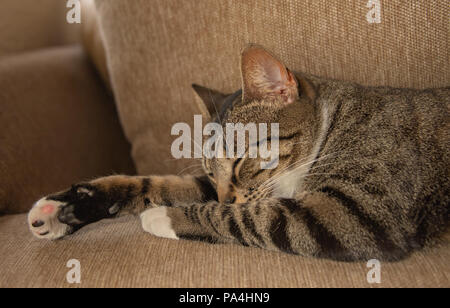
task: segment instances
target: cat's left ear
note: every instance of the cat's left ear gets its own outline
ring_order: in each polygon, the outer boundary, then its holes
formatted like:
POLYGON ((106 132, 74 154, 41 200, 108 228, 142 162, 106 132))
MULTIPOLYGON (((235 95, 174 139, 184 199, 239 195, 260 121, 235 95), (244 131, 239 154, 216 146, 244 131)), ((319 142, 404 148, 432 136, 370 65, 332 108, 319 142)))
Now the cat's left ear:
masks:
POLYGON ((203 116, 205 118, 209 120, 218 112, 219 112, 224 101, 228 95, 219 92, 196 84, 192 84, 192 87, 196 94, 196 101, 197 105, 203 116))
POLYGON ((244 50, 242 54, 241 63, 243 86, 243 97, 244 101, 260 100, 268 97, 281 98, 287 105, 297 100, 299 96, 298 89, 298 84, 295 77, 282 63, 260 46, 255 45, 251 45, 244 50))

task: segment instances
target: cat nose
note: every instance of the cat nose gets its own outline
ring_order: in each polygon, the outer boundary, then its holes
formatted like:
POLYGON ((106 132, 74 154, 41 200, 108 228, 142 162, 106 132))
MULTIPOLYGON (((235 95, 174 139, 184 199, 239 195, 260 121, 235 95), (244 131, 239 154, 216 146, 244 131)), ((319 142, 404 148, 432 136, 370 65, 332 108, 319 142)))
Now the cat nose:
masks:
POLYGON ((225 204, 234 204, 232 203, 236 202, 236 197, 229 193, 223 194, 219 193, 219 202, 225 204))

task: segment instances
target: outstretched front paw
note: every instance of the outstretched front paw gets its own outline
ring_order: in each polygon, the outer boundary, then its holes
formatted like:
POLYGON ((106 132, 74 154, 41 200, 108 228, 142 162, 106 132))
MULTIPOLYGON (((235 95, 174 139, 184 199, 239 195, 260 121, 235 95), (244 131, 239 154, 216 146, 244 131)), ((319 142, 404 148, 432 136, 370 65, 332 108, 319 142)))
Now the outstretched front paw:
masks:
POLYGON ((141 221, 143 229, 147 232, 156 236, 161 237, 173 239, 179 239, 176 234, 172 226, 172 219, 168 215, 168 208, 163 206, 161 207, 154 208, 144 211, 141 215, 141 221))
POLYGON ((67 224, 63 223, 58 219, 58 215, 61 210, 65 204, 61 202, 44 198, 43 198, 36 202, 32 209, 29 213, 28 218, 28 222, 30 229, 35 236, 39 238, 46 239, 56 239, 64 236, 72 232, 72 227, 67 224))
POLYGON ((111 198, 104 192, 94 185, 88 184, 80 184, 73 186, 68 190, 52 195, 43 198, 36 202, 28 215, 28 223, 31 231, 37 238, 54 240, 65 236, 74 232, 86 224, 114 215, 118 210, 118 205, 112 202, 111 198))

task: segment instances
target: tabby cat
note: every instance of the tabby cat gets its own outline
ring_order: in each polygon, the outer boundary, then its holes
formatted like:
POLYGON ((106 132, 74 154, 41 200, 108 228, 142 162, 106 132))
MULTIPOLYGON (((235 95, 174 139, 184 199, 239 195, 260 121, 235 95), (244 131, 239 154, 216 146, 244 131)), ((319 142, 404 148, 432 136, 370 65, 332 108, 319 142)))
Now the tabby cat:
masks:
POLYGON ((391 261, 403 259, 412 252, 436 242, 449 226, 449 122, 450 88, 421 90, 369 87, 292 72, 261 47, 252 45, 243 50, 241 61, 242 89, 230 96, 195 85, 204 116, 218 123, 279 123, 279 162, 275 169, 260 169, 260 158, 203 158, 204 176, 110 176, 74 185, 68 190, 45 197, 37 202, 29 214, 28 220, 32 234, 43 239, 57 239, 72 233, 86 225, 102 219, 115 217, 128 213, 141 213, 142 228, 153 235, 167 238, 205 241, 211 243, 233 243, 306 256, 345 261, 376 259, 391 261))

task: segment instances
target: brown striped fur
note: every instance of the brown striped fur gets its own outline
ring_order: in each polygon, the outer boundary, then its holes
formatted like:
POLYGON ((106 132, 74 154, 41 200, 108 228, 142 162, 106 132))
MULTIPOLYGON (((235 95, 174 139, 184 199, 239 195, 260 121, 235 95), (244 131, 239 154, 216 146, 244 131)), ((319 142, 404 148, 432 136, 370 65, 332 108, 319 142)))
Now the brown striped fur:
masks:
MULTIPOLYGON (((450 133, 449 128, 450 88, 421 90, 374 87, 370 88, 351 83, 324 79, 304 74, 292 73, 261 47, 251 46, 244 51, 242 60, 243 94, 237 95, 230 106, 221 107, 229 96, 198 86, 194 87, 205 105, 200 108, 206 117, 221 123, 280 123, 280 158, 278 168, 263 170, 259 167, 260 158, 214 159, 203 159, 203 166, 207 176, 161 176, 139 177, 113 176, 78 185, 49 199, 78 203, 77 188, 85 187, 103 198, 87 202, 85 206, 99 207, 102 202, 106 208, 101 212, 119 203, 119 214, 131 211, 140 212, 147 208, 165 206, 173 229, 178 238, 207 241, 213 243, 233 243, 302 255, 345 261, 376 259, 392 261, 407 257, 410 253, 435 242, 449 226, 449 161, 450 133)), ((85 223, 118 214, 109 215, 98 214, 95 219, 74 215, 85 223)), ((70 223, 61 216, 60 221, 70 223)))

